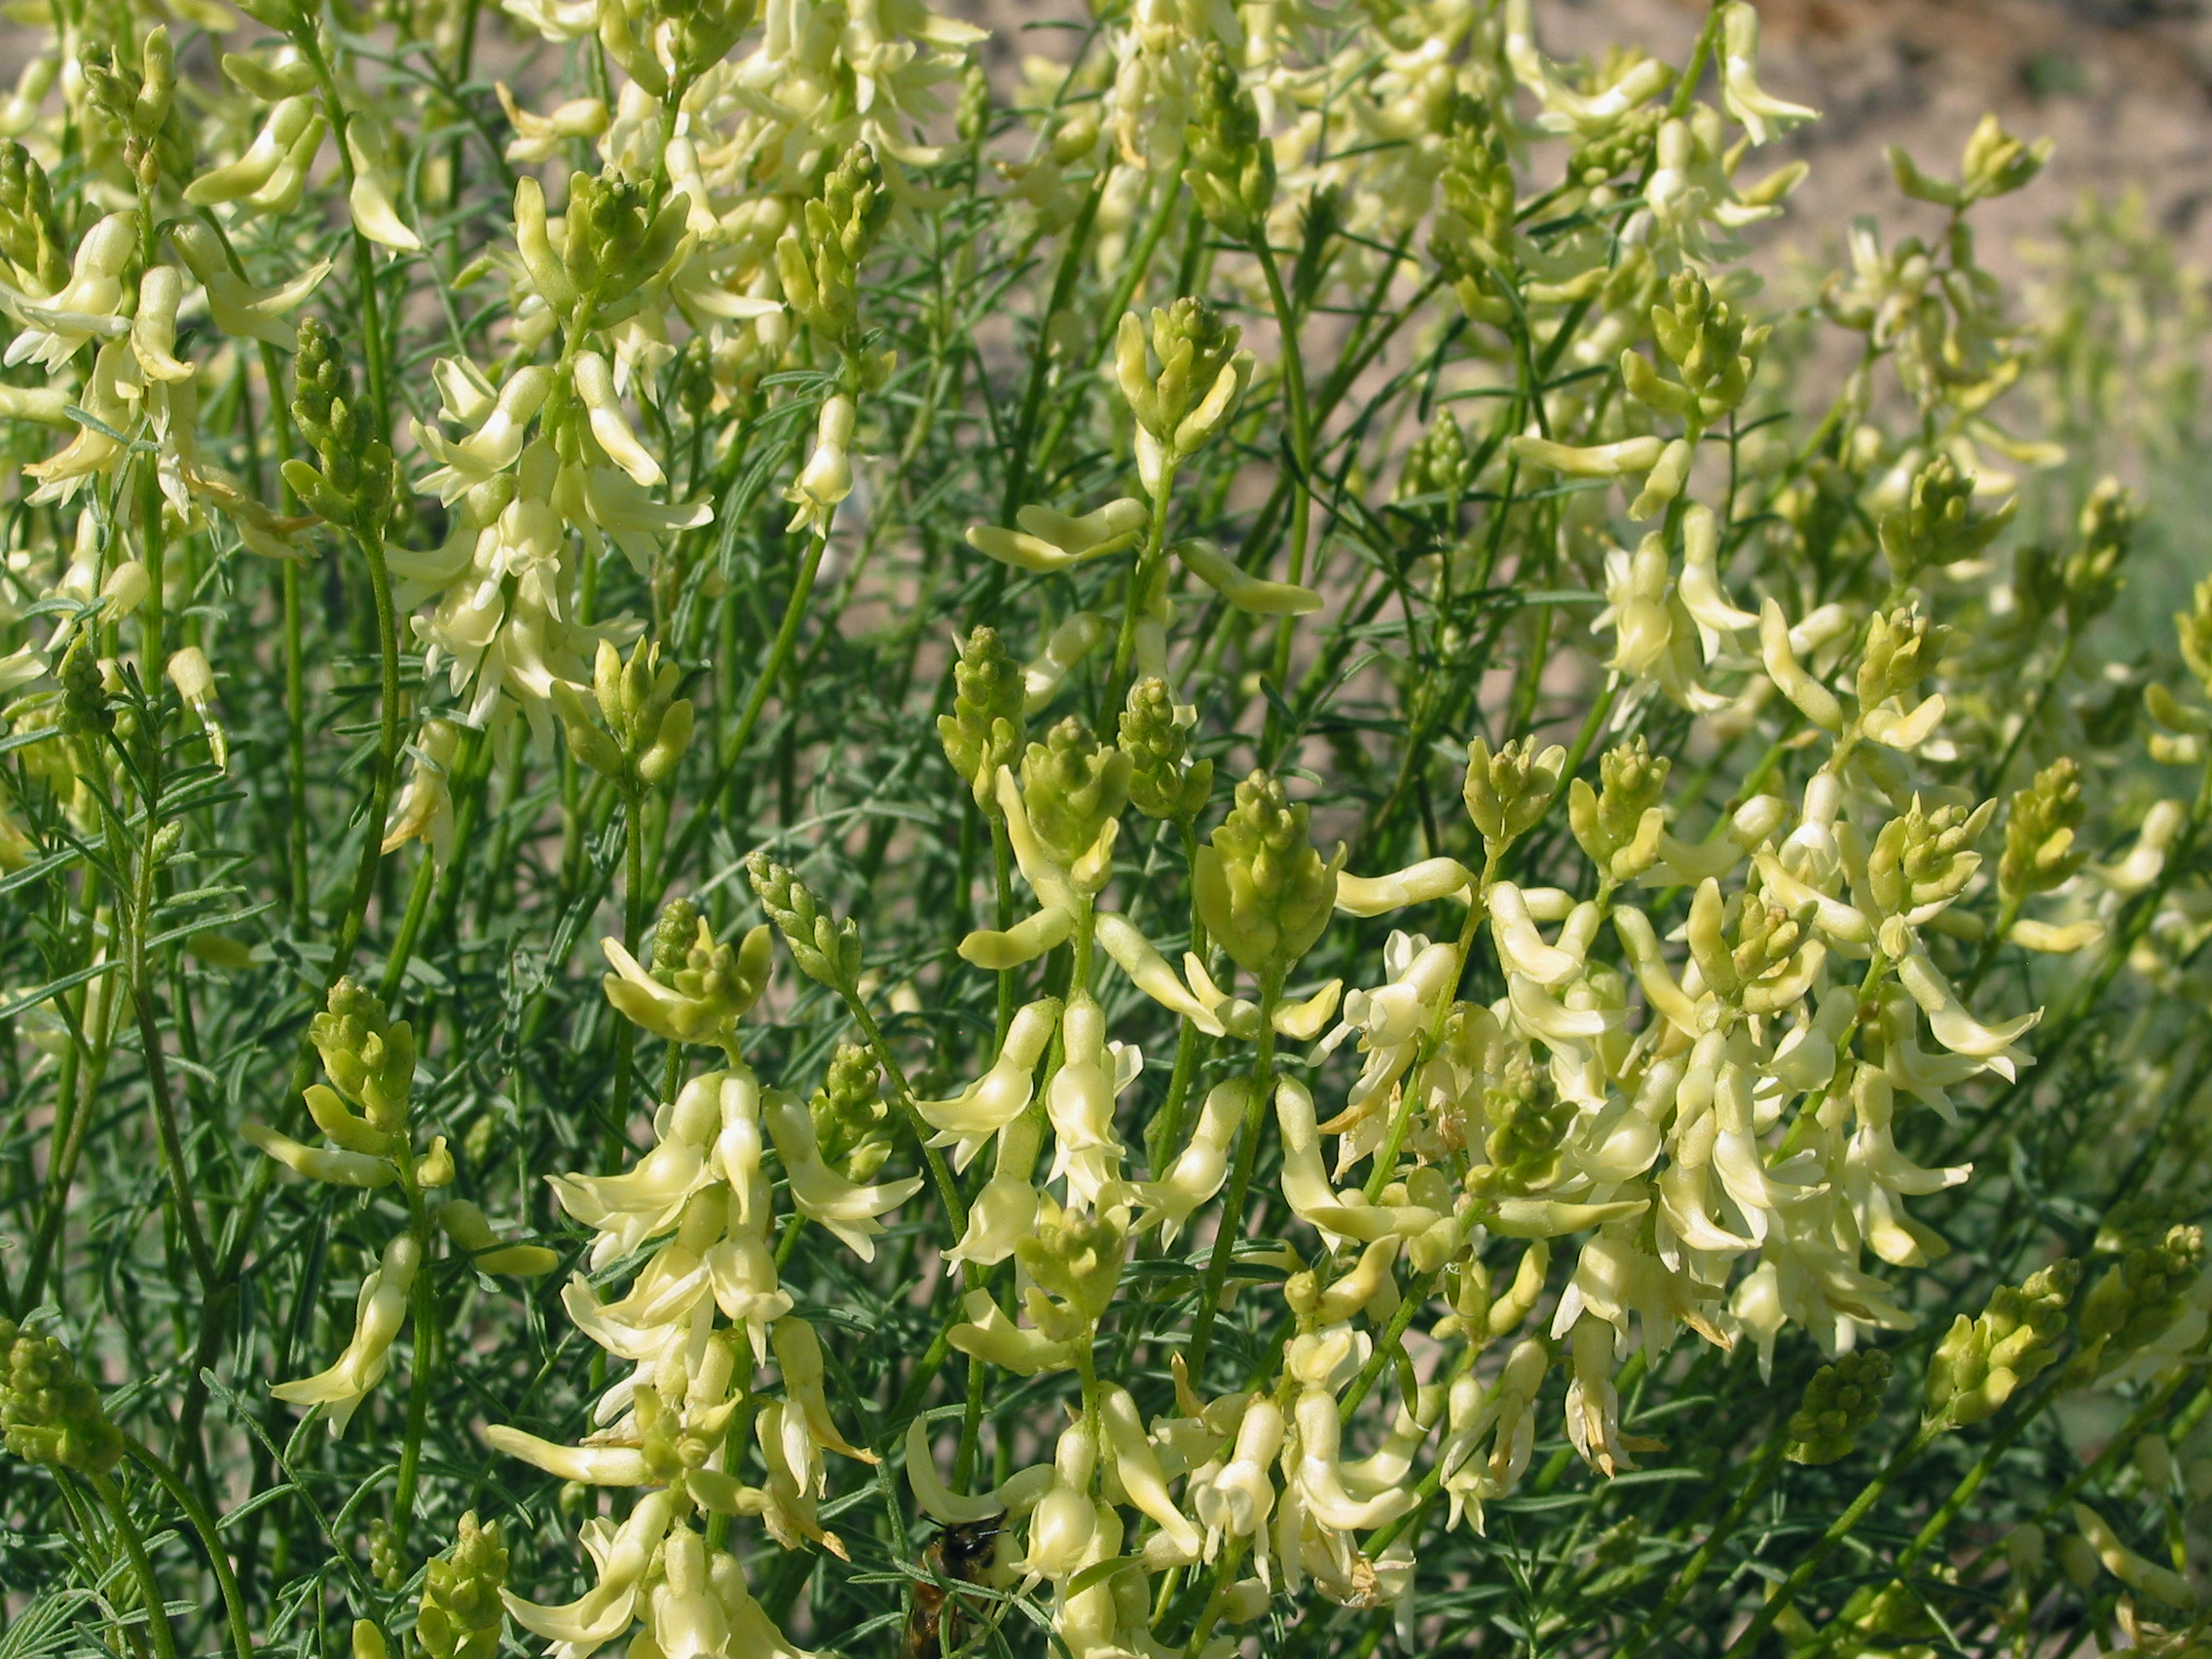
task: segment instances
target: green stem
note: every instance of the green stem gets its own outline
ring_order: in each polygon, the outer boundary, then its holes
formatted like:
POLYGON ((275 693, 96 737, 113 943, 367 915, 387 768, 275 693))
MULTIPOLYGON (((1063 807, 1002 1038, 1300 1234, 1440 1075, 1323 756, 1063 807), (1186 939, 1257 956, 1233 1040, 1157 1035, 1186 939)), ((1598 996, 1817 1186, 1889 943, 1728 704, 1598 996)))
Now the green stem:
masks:
POLYGON ((740 716, 740 720, 723 747, 710 799, 718 797, 728 782, 749 744, 761 714, 792 654, 827 548, 827 533, 812 536, 768 656, 740 716))
POLYGON ((413 1349, 405 1429, 392 1500, 391 1534, 394 1549, 404 1550, 414 1515, 423 1444, 426 1433, 430 1387, 436 1360, 437 1331, 435 1280, 429 1256, 429 1223, 426 1212, 414 1224, 422 1253, 412 1287, 413 1349))
POLYGON ((957 1241, 966 1232, 967 1207, 940 1151, 929 1143, 935 1131, 921 1116, 914 1091, 867 1008, 857 992, 843 991, 843 1000, 893 1087, 899 1104, 920 1145, 921 1153, 949 1222, 951 1236, 957 1241))
POLYGON ((87 1477, 103 1501, 136 1576, 147 1612, 149 1633, 159 1659, 178 1659, 174 1637, 168 1623, 166 1605, 143 1537, 129 1514, 122 1493, 110 1475, 94 1469, 87 1477))
POLYGON ((346 972, 356 949, 381 865, 384 828, 387 817, 400 747, 399 642, 390 579, 381 539, 375 535, 355 535, 369 566, 379 642, 380 667, 380 736, 378 759, 364 830, 364 842, 351 893, 337 931, 338 940, 326 979, 332 985, 346 972))
POLYGON ((435 859, 425 850, 412 880, 407 905, 380 985, 380 996, 388 1006, 394 1002, 405 978, 406 969, 427 913, 437 874, 435 859))
POLYGON ((1661 1600, 1620 1651, 1636 1655, 1674 1613, 1710 1566, 1719 1547, 1733 1532, 1767 1489, 1780 1467, 1788 1439, 1786 1426, 1770 1437, 1759 1460, 1720 1521, 1711 1530, 1669 1585, 1661 1600))
POLYGON ((1272 1094, 1275 1039, 1272 1018, 1281 992, 1282 974, 1274 971, 1263 980, 1258 1012, 1259 1036, 1251 1088, 1234 1167, 1211 1254, 1201 1280, 1199 1298, 1187 1347, 1187 1371, 1194 1387, 1203 1389, 1204 1363, 1210 1346, 1211 1334, 1235 1241, 1241 1235, 1252 1174, 1272 1094))
POLYGON ((207 1557, 225 1605, 233 1659, 255 1659, 255 1650, 247 1618, 244 1598, 231 1563, 221 1543, 218 1526, 211 1514, 166 1460, 135 1438, 126 1436, 125 1444, 128 1454, 148 1470, 183 1511, 207 1557))
MULTIPOLYGON (((1289 415, 1289 441, 1296 477, 1290 481, 1292 491, 1287 582, 1303 586, 1306 576, 1311 502, 1311 425, 1296 315, 1279 275, 1277 260, 1263 229, 1253 238, 1252 248, 1266 280, 1280 338, 1281 367, 1289 415)), ((1277 625, 1271 667, 1272 682, 1279 689, 1286 684, 1297 617, 1285 614, 1277 625)))
POLYGON ((1153 494, 1152 512, 1143 545, 1132 568, 1110 673, 1104 688, 1096 727, 1102 738, 1111 736, 1127 688, 1137 629, 1163 556, 1167 516, 1176 473, 1174 464, 1164 463, 1153 494))
POLYGON ((1898 1448, 1888 1464, 1868 1483, 1842 1513, 1836 1517, 1783 1582, 1776 1587, 1742 1633, 1727 1647, 1722 1659, 1742 1659, 1752 1651, 1786 1610, 1789 1608, 1827 1556, 1856 1529, 1899 1476, 1939 1436, 1937 1429, 1925 1424, 1898 1448))

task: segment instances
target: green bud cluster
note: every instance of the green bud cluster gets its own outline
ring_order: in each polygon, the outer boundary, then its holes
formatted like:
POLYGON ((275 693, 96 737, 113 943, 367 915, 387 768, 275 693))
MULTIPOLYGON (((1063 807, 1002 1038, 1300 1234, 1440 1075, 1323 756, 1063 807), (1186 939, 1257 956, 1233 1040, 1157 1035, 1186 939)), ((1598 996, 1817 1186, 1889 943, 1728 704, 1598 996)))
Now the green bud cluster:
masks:
POLYGON ((2029 143, 2006 132, 1994 115, 1985 115, 1965 145, 1959 181, 1936 180, 1922 173, 1901 149, 1892 146, 1885 152, 1899 189, 1914 199, 1956 209, 2023 188, 2039 174, 2052 152, 2053 140, 2046 136, 2029 143))
POLYGON ((2009 523, 2017 507, 2016 496, 1996 510, 1977 514, 1972 507, 1973 476, 1961 473, 1950 457, 1942 454, 1923 466, 1913 481, 1906 505, 1882 515, 1877 524, 1878 538, 1895 582, 1900 586, 1913 580, 1924 569, 1955 563, 1982 552, 2009 523))
POLYGON ((1468 316, 1496 326, 1511 320, 1514 305, 1505 295, 1506 275, 1516 263, 1516 184, 1510 153, 1488 101, 1462 93, 1455 98, 1441 146, 1445 164, 1438 180, 1442 200, 1429 252, 1468 316))
POLYGON ((116 730, 116 717, 109 700, 91 633, 80 630, 71 640, 55 672, 62 688, 59 722, 65 735, 93 740, 116 730))
POLYGON ((664 186, 651 177, 634 178, 616 170, 594 175, 578 171, 571 174, 560 257, 576 294, 589 305, 591 321, 602 328, 622 321, 644 305, 651 283, 676 252, 684 231, 684 203, 669 197, 664 186))
POLYGON ((0 143, 0 252, 14 268, 18 283, 50 295, 59 290, 69 278, 70 260, 54 207, 50 182, 44 169, 19 142, 10 139, 0 143))
POLYGON ((1128 798, 1145 816, 1188 826, 1194 823, 1211 796, 1214 766, 1210 759, 1188 760, 1188 722, 1178 712, 1165 681, 1151 676, 1132 687, 1119 721, 1119 747, 1129 762, 1128 798))
POLYGON ((497 1521, 480 1526, 473 1510, 461 1517, 454 1545, 447 1555, 427 1563, 416 1630, 419 1641, 432 1659, 493 1659, 498 1648, 504 1614, 499 1593, 506 1580, 509 1561, 497 1521))
POLYGON ((1138 460, 1148 489, 1155 489, 1161 463, 1175 464, 1197 453, 1225 426, 1249 380, 1252 354, 1240 349, 1240 329, 1227 323, 1205 300, 1186 297, 1151 313, 1149 332, 1133 313, 1124 314, 1116 347, 1117 381, 1139 427, 1138 460), (1147 360, 1147 340, 1158 370, 1147 360))
POLYGON ((1408 448, 1397 491, 1401 499, 1435 495, 1458 497, 1473 483, 1463 431, 1450 407, 1440 407, 1428 429, 1408 448))
POLYGON ((1063 866, 1072 866, 1092 849, 1108 823, 1117 820, 1128 800, 1133 762, 1125 752, 1100 744, 1086 721, 1073 715, 1051 726, 1044 742, 1029 744, 1020 764, 1021 797, 1033 830, 1042 845, 1063 866))
POLYGON ((1677 380, 1665 379, 1649 360, 1632 349, 1625 349, 1620 359, 1625 388, 1632 398, 1660 414, 1683 420, 1693 437, 1741 404, 1755 373, 1760 352, 1772 330, 1769 326, 1749 327, 1744 317, 1715 294, 1696 272, 1684 269, 1670 279, 1668 303, 1653 305, 1649 313, 1656 344, 1677 372, 1677 380))
POLYGON ((1081 1328, 1094 1327, 1112 1304, 1121 1275, 1127 1243, 1127 1225, 1123 1212, 1061 1211, 1049 1198, 1042 1203, 1036 1229, 1015 1241, 1014 1256, 1032 1282, 1059 1305, 1054 1310, 1062 1320, 1081 1328))
POLYGON ((1908 608, 1900 608, 1886 614, 1878 611, 1869 619, 1863 652, 1854 682, 1862 708, 1872 709, 1893 697, 1910 699, 1940 661, 1952 642, 1952 631, 1908 608))
POLYGON ((677 94, 704 70, 720 60, 757 17, 758 0, 609 0, 598 8, 599 40, 608 55, 642 88, 659 99, 677 94), (676 68, 673 77, 663 65, 653 43, 666 40, 676 68), (663 31, 662 22, 675 25, 663 31))
POLYGON ((956 134, 964 143, 975 144, 987 135, 990 129, 993 107, 988 75, 980 61, 971 57, 963 72, 960 92, 956 102, 954 123, 956 134))
POLYGON ((814 1092, 808 1107, 824 1161, 853 1183, 866 1183, 882 1168, 894 1147, 894 1128, 890 1108, 882 1096, 880 1072, 872 1051, 862 1045, 839 1045, 831 1059, 824 1086, 814 1092))
POLYGON ((1959 1315, 1931 1359, 1926 1379, 1925 1407, 1929 1423, 1949 1428, 1967 1427, 1993 1416, 2016 1390, 2056 1361, 2065 1333, 2068 1307, 2081 1278, 2081 1264, 2068 1257, 2034 1273, 2020 1287, 1999 1286, 1979 1319, 1959 1315))
POLYGON ((1584 139, 1571 154, 1567 168, 1567 181, 1585 189, 1594 189, 1626 175, 1640 172, 1650 158, 1666 112, 1660 105, 1646 105, 1631 111, 1601 133, 1584 139))
POLYGON ((407 1574, 403 1552, 389 1522, 382 1516, 370 1519, 367 1530, 367 1548, 370 1577, 387 1591, 397 1590, 405 1581, 407 1574))
MULTIPOLYGON (((1756 895, 1748 895, 1740 907, 1729 964, 1734 979, 1724 975, 1712 982, 1749 988, 1788 964, 1810 936, 1814 911, 1811 906, 1795 911, 1776 903, 1758 903, 1756 895)), ((1708 958, 1699 955, 1701 968, 1706 967, 1708 958)))
POLYGON ((2208 696, 2212 696, 2212 576, 2196 584, 2193 592, 2193 605, 2189 610, 2174 613, 2180 650, 2186 664, 2198 680, 2208 696))
POLYGON ((1594 792, 1586 781, 1576 777, 1569 786, 1568 818, 1571 832, 1607 886, 1635 879, 1656 862, 1664 821, 1663 793, 1673 763, 1667 757, 1651 757, 1646 740, 1641 736, 1604 755, 1600 763, 1600 788, 1594 792))
POLYGON ((1856 1350, 1818 1371, 1806 1388, 1800 1408, 1788 1420, 1785 1455, 1791 1462, 1821 1466, 1838 1461, 1854 1450, 1856 1436, 1873 1422, 1896 1371, 1893 1359, 1882 1350, 1856 1350))
POLYGON ((360 539, 381 544, 404 498, 391 451, 376 433, 370 410, 355 400, 341 349, 327 326, 311 316, 300 322, 295 362, 294 421, 317 461, 288 460, 283 463, 283 475, 306 506, 329 522, 353 533, 360 539))
POLYGON ((1982 863, 1974 845, 1996 811, 1994 800, 1970 810, 1954 803, 1927 813, 1916 796, 1906 814, 1889 821, 1878 833, 1866 866, 1869 891, 1885 914, 1895 915, 1928 904, 1945 903, 1957 897, 1982 863))
POLYGON ((1187 166, 1183 176, 1200 214, 1223 236, 1247 243, 1264 235, 1266 215, 1272 203, 1276 179, 1272 146, 1263 138, 1255 100, 1242 87, 1236 70, 1220 42, 1208 39, 1198 57, 1190 121, 1186 128, 1187 166))
POLYGON ((695 902, 687 897, 680 897, 667 903, 656 921, 650 949, 649 972, 654 979, 673 988, 676 983, 676 975, 687 966, 692 945, 703 918, 695 902))
POLYGON ((2185 1296, 2197 1277, 2205 1258, 2205 1238, 2201 1227, 2176 1225, 2156 1244, 2131 1248, 2098 1279, 2084 1299, 2081 1321, 2082 1354, 2076 1363, 2087 1376, 2108 1369, 2161 1336, 2181 1312, 2185 1296))
POLYGON ((676 663, 661 663, 656 642, 640 640, 626 663, 611 643, 601 641, 595 660, 593 692, 605 727, 594 721, 577 689, 563 680, 552 682, 551 697, 571 749, 582 762, 634 796, 663 785, 673 774, 690 741, 693 728, 693 704, 673 694, 682 676, 676 663))
POLYGON ((2079 522, 2080 545, 2065 561, 2059 572, 2068 626, 2078 632, 2111 608, 2125 583, 2120 569, 2131 549, 2142 510, 2130 491, 2109 476, 2099 482, 2084 504, 2079 522))
POLYGON ((826 176, 820 198, 805 203, 799 223, 786 232, 775 249, 779 276, 791 311, 821 339, 841 348, 856 345, 859 317, 857 288, 860 267, 889 212, 891 203, 873 149, 858 142, 826 176))
POLYGON ((326 1011, 311 1019, 310 1034, 331 1085, 346 1100, 359 1107, 373 1128, 393 1135, 405 1129, 417 1050, 410 1021, 390 1021, 381 998, 350 977, 342 977, 329 992, 326 1011))
POLYGON ((726 1045, 738 1020, 752 1008, 766 987, 772 967, 770 930, 764 925, 750 930, 736 946, 716 940, 709 924, 689 900, 678 899, 665 907, 655 927, 650 953, 649 977, 675 994, 661 997, 617 974, 604 980, 608 999, 627 1018, 676 1042, 726 1045))
POLYGON ((173 47, 166 23, 150 29, 140 44, 139 62, 133 67, 112 49, 103 59, 88 55, 80 63, 90 107, 121 136, 124 160, 142 189, 152 190, 165 172, 178 178, 191 174, 192 147, 173 107, 177 76, 173 47))
POLYGON ((1484 1142, 1497 1192, 1520 1195, 1543 1189, 1558 1173, 1561 1147, 1576 1117, 1574 1102, 1561 1098, 1547 1074, 1531 1066, 1510 1074, 1484 1091, 1485 1116, 1491 1126, 1484 1142))
POLYGON ((1557 746, 1538 752, 1533 737, 1510 741, 1493 752, 1484 738, 1477 737, 1468 744, 1468 765, 1461 794, 1467 811, 1485 844, 1486 852, 1493 859, 1541 820, 1558 789, 1565 763, 1565 749, 1557 746))
POLYGON ((938 718, 937 725, 946 756, 956 774, 969 783, 976 804, 990 818, 1000 815, 994 785, 999 768, 1014 764, 1025 742, 1024 708, 1026 697, 1022 666, 1010 655, 995 628, 977 626, 963 643, 954 669, 954 712, 938 718))
POLYGON ((2084 815, 2079 765, 2072 757, 2063 756, 2038 773, 2030 786, 2013 793, 1998 873, 2000 895, 2014 904, 2028 897, 2054 889, 2071 877, 2086 859, 2086 848, 2076 847, 2076 831, 2084 815))
POLYGON ((0 1316, 0 1439, 15 1456, 28 1461, 98 1475, 112 1469, 124 1454, 123 1436, 108 1418, 96 1387, 77 1372, 71 1356, 60 1341, 27 1331, 7 1316, 0 1316))
POLYGON ((863 958, 858 923, 848 917, 841 922, 827 912, 793 870, 771 860, 764 851, 756 851, 745 861, 749 879, 770 922, 784 937, 797 966, 806 976, 841 994, 856 995, 863 958))
POLYGON ((1194 874, 1196 903, 1209 935, 1238 965, 1267 982, 1284 976, 1320 937, 1330 919, 1345 850, 1324 863, 1310 841, 1308 807, 1290 802, 1280 780, 1257 768, 1235 787, 1233 810, 1198 852, 1194 874))

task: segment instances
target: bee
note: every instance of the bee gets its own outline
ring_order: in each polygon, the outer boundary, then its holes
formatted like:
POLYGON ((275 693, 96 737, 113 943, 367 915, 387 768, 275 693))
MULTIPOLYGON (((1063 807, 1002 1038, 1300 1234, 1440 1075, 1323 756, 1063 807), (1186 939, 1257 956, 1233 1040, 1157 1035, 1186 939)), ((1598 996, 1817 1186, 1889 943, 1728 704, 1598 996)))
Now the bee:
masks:
POLYGON ((923 1562, 932 1577, 912 1581, 912 1608, 904 1628, 902 1659, 942 1659, 966 1640, 968 1619, 944 1583, 986 1584, 1006 1516, 1002 1513, 977 1521, 952 1524, 942 1528, 923 1552, 923 1562))

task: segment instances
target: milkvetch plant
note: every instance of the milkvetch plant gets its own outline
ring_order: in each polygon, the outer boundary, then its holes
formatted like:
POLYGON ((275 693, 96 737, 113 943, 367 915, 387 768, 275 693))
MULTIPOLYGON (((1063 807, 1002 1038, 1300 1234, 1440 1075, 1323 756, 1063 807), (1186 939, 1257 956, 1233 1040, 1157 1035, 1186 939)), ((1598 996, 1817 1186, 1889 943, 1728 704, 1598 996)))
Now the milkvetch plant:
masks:
POLYGON ((2199 1646, 2211 1280, 2204 1269, 2212 614, 2201 541, 2164 494, 2195 408, 2133 317, 2181 357, 2201 348, 2201 303, 2123 213, 2077 215, 2025 306, 1977 258, 1978 204, 2033 186, 2049 148, 1985 121, 1954 168, 1891 151, 1898 192, 1799 292, 1761 281, 1815 112, 1767 90, 1751 4, 1714 4, 1686 58, 1555 58, 1531 0, 1095 4, 1003 66, 981 28, 910 0, 118 0, 55 10, 0 113, 0 436, 16 464, 0 546, 0 1362, 5 1652, 728 1659, 1005 1653, 1102 1659, 1522 1649, 1837 1656, 2199 1646))

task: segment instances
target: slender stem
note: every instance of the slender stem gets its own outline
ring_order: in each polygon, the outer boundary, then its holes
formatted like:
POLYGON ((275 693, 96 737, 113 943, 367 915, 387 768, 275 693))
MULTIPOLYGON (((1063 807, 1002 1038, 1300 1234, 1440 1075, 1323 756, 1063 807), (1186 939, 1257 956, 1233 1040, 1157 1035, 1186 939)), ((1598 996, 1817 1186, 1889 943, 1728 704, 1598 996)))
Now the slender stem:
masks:
POLYGON ((380 733, 378 758, 364 829, 364 840, 352 889, 337 930, 337 943, 327 977, 332 985, 347 971, 356 950, 383 856, 383 840, 401 745, 400 719, 399 642, 390 578, 381 539, 376 535, 359 535, 355 538, 369 566, 380 654, 380 733))
POLYGON ((165 1601, 141 1533, 132 1519, 120 1490, 109 1474, 93 1469, 87 1477, 103 1501, 138 1581, 148 1616, 149 1633, 159 1659, 178 1659, 176 1644, 168 1623, 165 1601))
POLYGON ((148 1470, 183 1511, 207 1557, 225 1605, 233 1659, 254 1659, 255 1653, 242 1592, 228 1556, 221 1543, 218 1526, 211 1514, 174 1470, 155 1452, 133 1437, 126 1436, 125 1445, 128 1454, 148 1470))
POLYGON ((1096 727, 1102 737, 1110 737, 1127 687, 1136 635, 1163 556, 1166 524, 1176 472, 1174 464, 1164 464, 1153 494, 1152 510, 1144 542, 1130 574, 1123 618, 1119 629, 1113 662, 1104 689, 1096 727))
POLYGON ((1751 1652, 1779 1619, 1789 1608, 1826 1557, 1853 1531, 1899 1475, 1938 1437, 1939 1430, 1925 1424, 1898 1448, 1889 1462, 1828 1526, 1784 1581, 1775 1588, 1749 1624, 1724 1652, 1723 1659, 1740 1659, 1751 1652))
POLYGON ((919 1112, 915 1093, 864 1000, 853 992, 843 992, 843 997, 851 1014, 891 1084, 902 1112, 917 1138, 927 1167, 946 1216, 951 1236, 956 1240, 966 1233, 967 1207, 940 1151, 929 1143, 934 1131, 919 1112))
POLYGON ((723 748, 710 798, 718 796, 726 786, 754 733, 762 711, 791 658, 826 551, 828 538, 827 532, 811 537, 771 649, 738 720, 723 748))
MULTIPOLYGON (((1289 441, 1296 477, 1289 482, 1292 490, 1289 552, 1286 579, 1293 585, 1305 583, 1311 502, 1311 428, 1297 318, 1281 279, 1275 255, 1263 228, 1253 239, 1252 247, 1266 280, 1280 338, 1281 366, 1289 414, 1289 441)), ((1271 671, 1273 684, 1280 689, 1287 680, 1297 617, 1285 614, 1277 625, 1271 671)))
POLYGON ((437 873, 436 860, 425 850, 412 880, 407 905, 380 985, 380 996, 388 1006, 395 1000, 405 979, 406 970, 428 910, 437 873))
POLYGON ((1258 1014, 1259 1033, 1250 1092, 1227 1196, 1204 1275, 1187 1347, 1186 1367, 1194 1387, 1203 1388, 1203 1369, 1210 1346, 1211 1334, 1235 1241, 1241 1235, 1246 1217, 1246 1203, 1268 1107, 1272 1098, 1275 1037, 1272 1020, 1281 990, 1282 975, 1271 973, 1262 983, 1258 1014))
POLYGON ((1621 1649, 1624 1653, 1638 1654, 1679 1605, 1712 1564, 1714 1555, 1768 1488, 1779 1469, 1787 1444, 1787 1424, 1770 1437, 1758 1460, 1720 1521, 1713 1528, 1668 1586, 1660 1601, 1621 1649))
POLYGON ((424 1211, 415 1225, 422 1252, 412 1288, 413 1348, 405 1431, 395 1483, 390 1525, 393 1548, 404 1550, 414 1516, 423 1444, 426 1433, 429 1394, 437 1357, 438 1334, 435 1278, 429 1259, 428 1217, 424 1211))

